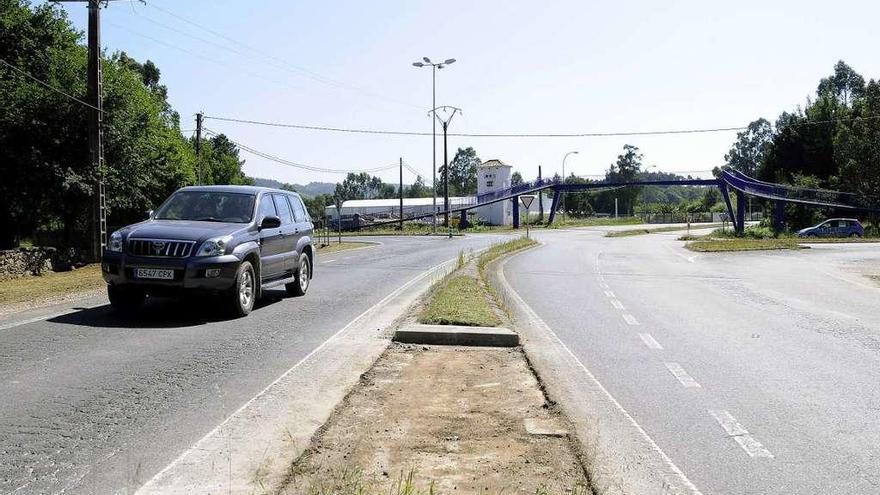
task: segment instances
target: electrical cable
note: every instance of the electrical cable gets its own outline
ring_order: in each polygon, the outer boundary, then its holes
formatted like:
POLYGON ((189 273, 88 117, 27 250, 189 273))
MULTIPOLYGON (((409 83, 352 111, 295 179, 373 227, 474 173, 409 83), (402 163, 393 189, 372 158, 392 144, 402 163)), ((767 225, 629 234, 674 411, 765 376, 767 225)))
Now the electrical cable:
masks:
MULTIPOLYGON (((446 135, 457 137, 492 138, 567 138, 644 136, 694 134, 739 131, 748 129, 747 125, 736 127, 724 127, 692 129, 612 132, 556 133, 450 133, 446 135)), ((284 128, 290 128, 306 130, 348 133, 409 136, 433 136, 432 132, 347 128, 261 121, 228 117, 206 115, 205 117, 219 121, 284 128)), ((841 119, 836 119, 790 124, 786 127, 794 127, 853 121, 861 119, 869 120, 880 119, 880 115, 875 116, 855 117, 841 119)))

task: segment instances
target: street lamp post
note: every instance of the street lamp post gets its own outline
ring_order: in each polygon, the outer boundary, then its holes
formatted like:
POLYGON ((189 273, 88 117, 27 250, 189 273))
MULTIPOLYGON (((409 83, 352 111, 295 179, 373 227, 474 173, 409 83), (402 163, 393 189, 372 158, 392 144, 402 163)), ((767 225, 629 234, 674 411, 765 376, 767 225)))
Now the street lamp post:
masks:
MULTIPOLYGON (((562 183, 564 184, 566 179, 565 172, 565 162, 569 155, 574 154, 579 154, 579 151, 570 151, 564 155, 562 163, 562 183)), ((563 193, 562 202, 563 208, 562 212, 563 220, 564 224, 566 211, 565 210, 564 195, 565 191, 563 189, 562 195, 563 193)))
POLYGON ((437 121, 440 121, 443 129, 444 155, 443 181, 444 197, 444 222, 449 232, 450 239, 451 237, 451 226, 449 220, 449 209, 448 180, 449 170, 447 140, 448 126, 456 113, 463 113, 460 108, 448 106, 435 107, 429 114, 433 114, 437 121), (446 120, 443 120, 437 112, 438 108, 444 112, 451 112, 446 120))
MULTIPOLYGON (((432 118, 432 162, 433 166, 432 189, 433 200, 432 221, 432 232, 436 235, 436 210, 437 206, 436 183, 436 120, 432 118)), ((432 109, 436 107, 436 70, 442 68, 455 62, 455 59, 448 59, 439 63, 434 63, 427 57, 423 57, 423 62, 414 62, 412 65, 419 68, 431 66, 432 70, 432 109)))

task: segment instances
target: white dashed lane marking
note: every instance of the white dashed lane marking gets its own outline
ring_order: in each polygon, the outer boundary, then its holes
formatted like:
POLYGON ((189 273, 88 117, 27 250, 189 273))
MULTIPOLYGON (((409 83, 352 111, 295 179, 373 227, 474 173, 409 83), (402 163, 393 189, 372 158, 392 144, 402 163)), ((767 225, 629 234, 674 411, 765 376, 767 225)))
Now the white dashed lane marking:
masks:
POLYGON ((639 336, 646 346, 651 349, 658 350, 663 350, 663 348, 650 334, 646 333, 639 333, 639 336))
POLYGON ((611 303, 615 308, 619 310, 623 310, 625 309, 623 305, 619 300, 615 299, 611 299, 611 303))
POLYGON ((612 298, 616 297, 615 296, 613 292, 609 290, 605 290, 604 293, 607 297, 612 298))
POLYGON ((335 259, 329 259, 331 260, 326 260, 321 263, 327 264, 325 263, 330 263, 336 261, 335 259))
POLYGON ((672 362, 663 363, 673 376, 686 388, 701 388, 700 384, 693 379, 684 369, 680 364, 672 362))
POLYGON ((752 457, 774 458, 773 454, 768 450, 756 439, 726 410, 708 410, 708 412, 719 424, 724 429, 728 436, 732 437, 747 454, 752 457))
POLYGON ((625 312, 622 316, 626 323, 630 325, 635 326, 639 325, 639 323, 637 319, 632 315, 625 312))

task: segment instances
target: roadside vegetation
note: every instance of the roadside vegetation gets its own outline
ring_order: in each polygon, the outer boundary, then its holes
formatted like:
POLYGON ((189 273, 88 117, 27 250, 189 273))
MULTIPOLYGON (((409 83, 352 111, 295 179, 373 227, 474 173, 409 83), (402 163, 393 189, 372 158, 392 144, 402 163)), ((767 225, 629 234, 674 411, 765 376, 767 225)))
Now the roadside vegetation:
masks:
POLYGON ((808 248, 807 244, 844 243, 875 243, 880 242, 880 237, 867 236, 863 237, 831 238, 804 238, 788 233, 776 234, 770 226, 764 224, 747 227, 741 236, 737 236, 732 230, 727 229, 723 230, 717 229, 710 234, 703 236, 682 236, 678 240, 689 241, 685 247, 695 252, 718 252, 790 249, 803 249, 808 248))
MULTIPOLYGON (((670 232, 686 230, 686 226, 676 225, 678 226, 670 226, 653 228, 635 229, 616 231, 612 231, 605 234, 605 237, 625 237, 649 234, 654 233, 670 232)), ((713 224, 692 224, 690 228, 697 229, 717 227, 722 224, 715 223, 713 224)))
POLYGON ((507 242, 495 245, 483 253, 476 259, 470 259, 462 252, 459 256, 457 269, 438 284, 430 296, 429 302, 419 317, 419 322, 426 324, 477 326, 487 326, 492 327, 501 325, 500 308, 494 293, 486 281, 484 274, 486 264, 508 253, 536 244, 536 241, 529 238, 521 237, 507 242))
POLYGON ((368 242, 346 241, 339 243, 334 240, 329 244, 321 244, 317 245, 318 253, 323 254, 369 247, 377 245, 376 243, 368 242))
POLYGON ((36 302, 68 294, 98 290, 104 288, 104 282, 101 276, 100 264, 93 264, 65 272, 48 272, 38 276, 30 276, 0 281, 0 305, 5 305, 29 302, 36 302))
POLYGON ((427 324, 477 326, 495 327, 501 324, 500 320, 495 313, 485 290, 480 280, 474 277, 466 275, 457 275, 445 280, 432 296, 430 301, 420 317, 420 322, 427 324))

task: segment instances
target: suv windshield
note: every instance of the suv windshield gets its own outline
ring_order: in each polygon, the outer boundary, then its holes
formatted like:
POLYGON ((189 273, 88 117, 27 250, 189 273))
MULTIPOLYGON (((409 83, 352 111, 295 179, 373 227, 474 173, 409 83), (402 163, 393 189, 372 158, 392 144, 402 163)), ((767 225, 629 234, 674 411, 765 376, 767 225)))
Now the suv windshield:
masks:
POLYGON ((231 223, 247 223, 251 221, 253 215, 255 196, 250 194, 208 191, 182 191, 174 194, 157 211, 154 218, 164 220, 180 220, 226 222, 231 223))

